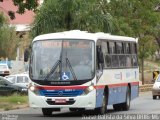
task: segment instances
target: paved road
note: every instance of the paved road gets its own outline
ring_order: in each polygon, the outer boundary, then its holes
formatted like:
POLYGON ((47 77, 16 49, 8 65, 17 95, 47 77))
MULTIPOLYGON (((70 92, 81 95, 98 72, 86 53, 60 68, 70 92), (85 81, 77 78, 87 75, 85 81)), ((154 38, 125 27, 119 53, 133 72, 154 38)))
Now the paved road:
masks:
MULTIPOLYGON (((85 115, 84 113, 69 112, 68 109, 64 109, 60 112, 54 112, 52 117, 43 117, 42 113, 40 109, 36 109, 28 108, 23 109, 0 112, 2 119, 3 120, 7 120, 4 118, 9 117, 18 118, 18 120, 62 120, 64 119, 69 120, 74 119, 72 120, 78 119, 76 120, 89 119, 109 119, 109 118, 110 117, 114 117, 110 119, 132 119, 132 120, 137 118, 138 119, 160 119, 160 103, 160 99, 154 100, 153 101, 151 92, 144 92, 146 93, 141 93, 140 96, 131 102, 131 109, 128 111, 114 111, 111 105, 107 108, 109 109, 107 114, 104 116, 95 115, 94 116, 93 111, 86 111, 85 115), (148 115, 150 114, 156 114, 156 116, 148 115), (138 114, 140 116, 134 116, 138 114), (125 116, 128 115, 129 113, 129 116, 125 116), (114 118, 115 116, 117 118, 114 118), (157 115, 158 113, 159 115, 157 115), (9 116, 10 115, 12 116, 9 116), (124 118, 121 118, 122 117, 124 118)), ((17 120, 16 118, 15 120, 17 120)))

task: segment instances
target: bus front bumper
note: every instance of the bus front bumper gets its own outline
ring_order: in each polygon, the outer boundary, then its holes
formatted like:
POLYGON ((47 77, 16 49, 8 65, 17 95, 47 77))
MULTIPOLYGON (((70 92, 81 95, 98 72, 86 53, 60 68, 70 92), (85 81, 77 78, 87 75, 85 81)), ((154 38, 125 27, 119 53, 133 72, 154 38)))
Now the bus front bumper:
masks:
POLYGON ((88 95, 84 95, 73 97, 51 97, 39 96, 29 90, 29 101, 30 107, 37 108, 79 108, 94 109, 96 105, 96 90, 94 90, 87 94, 88 95))

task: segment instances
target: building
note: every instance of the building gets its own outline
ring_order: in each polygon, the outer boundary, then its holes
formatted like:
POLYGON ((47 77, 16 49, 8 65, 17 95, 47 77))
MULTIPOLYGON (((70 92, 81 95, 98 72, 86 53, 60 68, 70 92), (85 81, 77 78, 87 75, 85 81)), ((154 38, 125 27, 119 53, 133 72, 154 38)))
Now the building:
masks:
POLYGON ((6 17, 8 17, 9 23, 10 26, 14 26, 17 33, 17 36, 21 39, 22 39, 17 49, 17 55, 16 59, 18 60, 23 59, 23 55, 25 47, 28 46, 29 42, 29 40, 27 36, 28 31, 30 30, 30 26, 31 24, 34 20, 35 13, 33 11, 25 10, 27 11, 23 14, 20 14, 16 13, 16 12, 18 8, 19 7, 15 6, 12 0, 3 0, 3 2, 0 2, 0 12, 3 12, 6 17), (15 18, 14 19, 10 19, 10 16, 7 14, 12 11, 13 11, 15 16, 15 18))
POLYGON ((29 31, 30 29, 29 27, 32 22, 33 22, 35 14, 33 11, 31 11, 25 10, 27 11, 23 14, 22 15, 17 13, 16 12, 18 8, 19 7, 15 6, 12 0, 5 0, 2 2, 0 2, 0 11, 1 11, 9 18, 8 12, 11 11, 13 11, 15 14, 15 19, 11 20, 12 19, 9 19, 9 23, 11 26, 15 26, 17 32, 24 31, 29 31))

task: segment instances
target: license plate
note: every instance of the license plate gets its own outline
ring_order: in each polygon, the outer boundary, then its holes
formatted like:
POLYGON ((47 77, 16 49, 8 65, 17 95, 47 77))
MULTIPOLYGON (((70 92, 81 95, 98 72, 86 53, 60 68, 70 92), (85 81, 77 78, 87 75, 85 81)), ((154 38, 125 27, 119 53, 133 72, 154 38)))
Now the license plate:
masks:
POLYGON ((55 99, 55 103, 66 103, 66 99, 55 99))

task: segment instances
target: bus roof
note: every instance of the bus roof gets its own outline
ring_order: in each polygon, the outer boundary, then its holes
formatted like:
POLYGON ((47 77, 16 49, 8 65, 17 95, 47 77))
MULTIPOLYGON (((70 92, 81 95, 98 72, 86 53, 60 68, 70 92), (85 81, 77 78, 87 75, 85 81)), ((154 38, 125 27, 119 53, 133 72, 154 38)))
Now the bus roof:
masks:
POLYGON ((86 31, 74 30, 70 30, 72 31, 66 31, 62 32, 52 33, 40 35, 34 38, 33 42, 39 40, 55 39, 83 39, 94 40, 95 42, 99 39, 113 40, 118 41, 124 41, 137 42, 138 40, 136 39, 131 37, 121 36, 112 35, 108 33, 99 32, 95 33, 89 33, 86 31))

